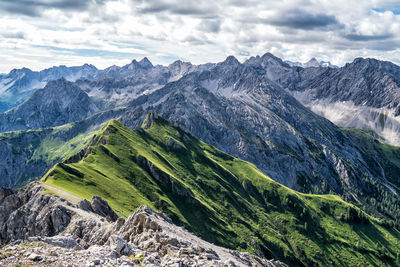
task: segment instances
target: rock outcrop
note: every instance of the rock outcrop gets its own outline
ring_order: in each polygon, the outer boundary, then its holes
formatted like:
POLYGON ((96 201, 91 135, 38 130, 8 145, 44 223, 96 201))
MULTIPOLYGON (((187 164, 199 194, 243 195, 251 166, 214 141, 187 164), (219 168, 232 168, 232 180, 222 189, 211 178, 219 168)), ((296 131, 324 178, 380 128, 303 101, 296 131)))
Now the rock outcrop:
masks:
POLYGON ((90 203, 89 201, 85 199, 78 203, 78 204, 80 208, 86 211, 93 212, 107 219, 107 221, 116 221, 118 218, 117 214, 114 212, 105 200, 98 196, 93 196, 92 200, 90 203))
POLYGON ((59 197, 42 193, 43 189, 38 183, 32 183, 22 190, 14 191, 4 188, 0 189, 1 195, 3 196, 0 200, 0 239, 1 243, 6 243, 15 240, 22 239, 26 239, 30 236, 51 236, 59 233, 64 230, 69 224, 74 213, 68 206, 69 203, 59 197))
POLYGON ((184 229, 173 224, 171 220, 163 214, 157 212, 146 206, 142 206, 127 218, 118 218, 107 202, 96 196, 90 201, 84 200, 75 205, 59 197, 46 193, 41 185, 37 183, 31 183, 26 188, 16 191, 5 188, 0 188, 0 208, 1 242, 6 245, 1 248, 0 265, 17 265, 70 266, 128 266, 132 265, 153 266, 287 266, 277 261, 264 259, 250 254, 231 250, 214 245, 199 238, 184 229), (104 221, 105 217, 116 222, 111 223, 104 221))

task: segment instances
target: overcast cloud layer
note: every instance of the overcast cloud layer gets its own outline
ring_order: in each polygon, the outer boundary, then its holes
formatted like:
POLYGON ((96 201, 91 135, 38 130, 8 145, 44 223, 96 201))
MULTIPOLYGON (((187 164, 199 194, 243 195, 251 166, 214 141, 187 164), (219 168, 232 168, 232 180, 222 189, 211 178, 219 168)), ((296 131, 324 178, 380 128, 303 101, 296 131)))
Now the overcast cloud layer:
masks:
POLYGON ((56 65, 79 65, 90 63, 102 68, 115 64, 120 65, 128 63, 134 58, 149 57, 153 63, 168 64, 177 59, 199 63, 220 61, 230 54, 242 60, 252 55, 260 55, 269 52, 288 60, 305 62, 314 57, 340 65, 351 61, 356 57, 373 57, 400 63, 400 4, 396 1, 322 0, 318 1, 296 0, 272 1, 260 0, 199 0, 193 1, 155 0, 0 0, 0 73, 25 66, 37 70, 56 65))

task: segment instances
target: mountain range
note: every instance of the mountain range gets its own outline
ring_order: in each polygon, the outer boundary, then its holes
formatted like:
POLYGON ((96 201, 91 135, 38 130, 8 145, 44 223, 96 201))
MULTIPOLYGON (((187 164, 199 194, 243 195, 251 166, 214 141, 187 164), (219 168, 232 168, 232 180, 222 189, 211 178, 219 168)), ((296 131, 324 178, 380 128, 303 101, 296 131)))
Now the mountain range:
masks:
POLYGON ((42 88, 50 81, 63 77, 68 80, 74 81, 79 78, 85 77, 86 78, 91 78, 98 72, 97 68, 92 65, 85 64, 85 65, 77 67, 67 67, 63 65, 62 66, 54 67, 40 71, 35 71, 25 68, 12 70, 9 74, 0 75, 0 112, 3 112, 22 103, 32 95, 37 90, 42 88))
MULTIPOLYGON (((96 79, 80 79, 74 83, 63 79, 48 83, 45 88, 38 90, 25 102, 1 115, 1 131, 44 128, 58 126, 68 123, 79 121, 95 114, 108 113, 114 114, 127 126, 131 128, 138 127, 146 114, 153 111, 204 141, 232 155, 253 163, 265 173, 280 183, 303 192, 327 193, 332 192, 340 195, 346 200, 363 205, 369 206, 369 196, 364 190, 377 191, 388 192, 390 201, 377 211, 395 218, 399 215, 386 213, 390 206, 397 206, 398 182, 386 178, 385 169, 377 170, 375 166, 380 166, 376 159, 373 165, 367 163, 357 144, 350 141, 342 130, 330 122, 316 115, 298 101, 302 85, 327 72, 343 72, 343 69, 291 67, 268 52, 263 57, 253 57, 242 63, 231 56, 224 61, 216 64, 206 64, 197 66, 179 61, 167 66, 154 66, 145 58, 122 67, 111 67, 94 75, 96 79)), ((352 64, 361 64, 356 59, 352 64)), ((109 115, 99 117, 110 119, 109 115)))
MULTIPOLYGON (((231 55, 221 62, 196 65, 187 62, 177 61, 167 66, 154 65, 146 58, 121 67, 115 66, 100 70, 90 65, 70 68, 63 66, 32 73, 29 69, 14 70, 0 77, 2 109, 0 116, 0 154, 5 159, 0 165, 0 186, 18 187, 43 176, 42 184, 58 188, 83 199, 98 195, 104 197, 120 216, 126 216, 140 205, 145 204, 170 216, 174 222, 182 224, 205 239, 226 247, 238 248, 299 265, 330 264, 338 260, 322 253, 315 254, 300 245, 297 238, 305 238, 320 248, 325 239, 311 240, 308 235, 287 237, 280 228, 281 239, 272 241, 263 236, 271 233, 257 228, 271 223, 270 218, 256 215, 248 221, 247 230, 239 227, 247 219, 239 218, 235 225, 225 221, 231 212, 242 213, 239 209, 232 211, 230 204, 237 197, 227 193, 218 199, 202 187, 205 177, 214 177, 215 181, 204 182, 207 188, 232 190, 249 202, 246 213, 258 214, 256 209, 269 209, 258 202, 265 199, 263 186, 252 178, 269 179, 304 194, 331 194, 353 204, 361 209, 356 218, 357 224, 369 216, 381 219, 368 219, 382 234, 382 226, 400 226, 400 180, 400 161, 398 120, 398 94, 400 67, 390 62, 359 58, 339 68, 313 60, 303 65, 284 61, 267 52, 264 56, 252 57, 241 63, 231 55), (161 134, 169 137, 166 143, 161 142, 157 133, 149 136, 145 133, 154 123, 161 134), (255 165, 242 165, 233 171, 235 157, 255 165), (110 192, 110 188, 124 192, 133 186, 126 196, 137 192, 129 198, 110 192), (227 204, 220 217, 215 214, 221 207, 212 206, 221 201, 227 204), (242 177, 245 171, 253 174, 250 183, 242 177), (256 238, 248 239, 238 233, 256 234, 256 238), (190 213, 195 207, 200 207, 197 216, 190 213), (201 163, 208 167, 199 171, 196 166, 201 163), (202 142, 209 144, 205 152, 198 151, 205 146, 202 142), (188 212, 184 205, 194 205, 188 212), (200 217, 205 224, 196 224, 200 217), (243 245, 238 239, 246 239, 243 245), (158 128, 156 121, 164 126, 158 128)), ((296 192, 295 206, 305 208, 304 212, 327 223, 326 216, 338 217, 340 212, 348 214, 351 205, 339 207, 335 204, 332 212, 318 211, 321 206, 308 211, 307 196, 296 192)), ((385 247, 388 251, 379 256, 377 250, 368 243, 367 251, 373 251, 374 262, 395 260, 396 254, 391 242, 385 247), (384 254, 392 260, 382 260, 384 254)), ((314 222, 299 219, 299 214, 293 214, 287 220, 300 220, 296 227, 314 222)), ((279 190, 280 198, 292 191, 279 190)), ((312 226, 327 230, 325 223, 312 226)), ((289 229, 293 233, 299 230, 289 229)))

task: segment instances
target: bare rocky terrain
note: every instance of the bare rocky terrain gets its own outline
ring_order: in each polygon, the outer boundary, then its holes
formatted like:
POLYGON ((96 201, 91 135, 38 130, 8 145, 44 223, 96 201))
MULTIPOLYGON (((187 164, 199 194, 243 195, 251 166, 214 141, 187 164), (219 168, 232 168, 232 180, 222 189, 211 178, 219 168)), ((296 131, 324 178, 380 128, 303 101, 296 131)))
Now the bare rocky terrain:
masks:
POLYGON ((277 261, 264 259, 250 254, 231 250, 213 245, 197 237, 186 230, 173 224, 171 220, 162 213, 158 213, 146 206, 142 206, 127 218, 118 218, 107 202, 98 197, 93 197, 91 202, 84 200, 77 203, 72 203, 64 199, 49 193, 39 183, 32 183, 23 189, 17 191, 2 187, 0 191, 0 238, 2 246, 0 252, 0 266, 131 266, 135 265, 148 266, 287 266, 277 261))

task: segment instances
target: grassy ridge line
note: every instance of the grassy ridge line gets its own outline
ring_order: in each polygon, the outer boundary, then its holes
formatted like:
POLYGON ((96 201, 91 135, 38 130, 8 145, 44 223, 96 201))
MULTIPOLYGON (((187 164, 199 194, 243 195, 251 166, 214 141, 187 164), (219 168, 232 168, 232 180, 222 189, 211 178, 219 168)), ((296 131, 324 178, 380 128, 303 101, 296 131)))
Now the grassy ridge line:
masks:
POLYGON ((293 265, 342 266, 376 265, 389 266, 398 263, 397 254, 400 249, 400 233, 394 229, 382 227, 377 220, 366 215, 353 206, 332 195, 310 195, 302 194, 278 184, 258 170, 253 164, 234 158, 170 125, 163 119, 154 115, 149 117, 146 129, 129 130, 117 121, 111 121, 91 142, 89 155, 77 162, 63 165, 57 164, 43 177, 42 182, 82 198, 90 199, 94 195, 99 195, 105 198, 120 215, 127 216, 141 204, 145 204, 170 216, 176 223, 183 224, 191 231, 208 241, 224 246, 276 258, 293 265))

